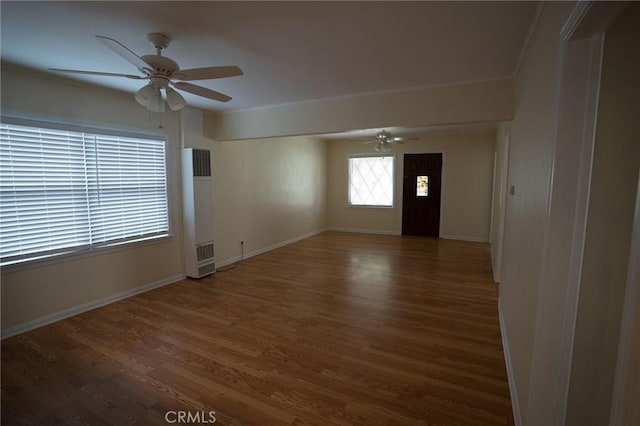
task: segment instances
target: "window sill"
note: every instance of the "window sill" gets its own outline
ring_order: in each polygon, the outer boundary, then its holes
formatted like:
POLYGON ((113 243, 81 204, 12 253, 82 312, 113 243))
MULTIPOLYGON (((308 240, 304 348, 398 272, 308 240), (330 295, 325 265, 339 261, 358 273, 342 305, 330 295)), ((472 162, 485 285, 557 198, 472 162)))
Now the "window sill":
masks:
POLYGON ((174 236, 172 233, 166 235, 156 236, 118 243, 115 243, 105 246, 73 251, 73 248, 68 252, 52 255, 27 259, 1 265, 0 269, 3 274, 16 272, 27 269, 38 268, 60 263, 80 260, 83 259, 142 247, 164 243, 170 241, 174 236))
POLYGON ((348 209, 349 208, 353 208, 372 209, 393 209, 396 207, 394 206, 388 206, 368 205, 357 205, 347 204, 348 209))

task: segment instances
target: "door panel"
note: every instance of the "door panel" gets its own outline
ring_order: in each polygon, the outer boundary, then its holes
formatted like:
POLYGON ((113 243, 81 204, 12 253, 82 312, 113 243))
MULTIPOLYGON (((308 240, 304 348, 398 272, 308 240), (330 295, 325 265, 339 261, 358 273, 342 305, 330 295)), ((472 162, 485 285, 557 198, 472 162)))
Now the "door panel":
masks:
POLYGON ((404 154, 404 160, 402 234, 439 237, 441 192, 442 154, 404 154))

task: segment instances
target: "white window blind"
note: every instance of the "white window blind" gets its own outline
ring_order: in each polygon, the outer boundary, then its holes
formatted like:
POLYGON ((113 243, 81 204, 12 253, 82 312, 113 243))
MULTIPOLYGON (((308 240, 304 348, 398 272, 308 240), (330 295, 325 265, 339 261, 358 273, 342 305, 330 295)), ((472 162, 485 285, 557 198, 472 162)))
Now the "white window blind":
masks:
POLYGON ((367 157, 353 157, 349 158, 349 184, 348 193, 350 205, 393 207, 394 166, 393 156, 369 156, 367 157))
POLYGON ((148 139, 2 123, 0 127, 0 254, 2 265, 15 262, 168 234, 168 214, 164 141, 148 139))

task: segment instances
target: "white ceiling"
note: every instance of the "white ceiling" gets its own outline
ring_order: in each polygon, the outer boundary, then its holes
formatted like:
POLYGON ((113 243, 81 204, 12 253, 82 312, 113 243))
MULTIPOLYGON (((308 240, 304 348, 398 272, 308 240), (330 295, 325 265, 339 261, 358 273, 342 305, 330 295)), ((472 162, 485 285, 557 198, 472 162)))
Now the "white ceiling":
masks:
MULTIPOLYGON (((43 71, 50 67, 133 74, 135 68, 95 39, 94 34, 117 39, 139 55, 155 53, 145 38, 148 32, 163 32, 174 40, 163 53, 178 62, 182 68, 227 65, 238 65, 244 70, 244 76, 195 83, 229 94, 234 99, 225 104, 185 94, 190 105, 213 111, 226 111, 352 95, 511 77, 517 65, 537 4, 532 2, 132 2, 19 2, 1 1, 1 53, 3 61, 43 71)), ((77 76, 80 80, 133 93, 143 85, 141 81, 104 77, 77 76)))

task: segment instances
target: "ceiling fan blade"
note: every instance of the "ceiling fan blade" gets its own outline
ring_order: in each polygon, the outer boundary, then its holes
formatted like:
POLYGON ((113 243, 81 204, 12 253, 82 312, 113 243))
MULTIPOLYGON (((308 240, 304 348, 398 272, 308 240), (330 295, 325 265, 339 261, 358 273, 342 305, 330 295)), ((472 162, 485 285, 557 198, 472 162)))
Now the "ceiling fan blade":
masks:
POLYGON ((125 46, 119 42, 113 39, 107 37, 101 36, 96 35, 96 38, 120 56, 135 66, 139 70, 144 73, 146 69, 151 69, 154 68, 139 57, 139 56, 125 46))
POLYGON ((81 74, 102 76, 119 77, 123 77, 131 79, 135 79, 139 80, 148 78, 145 76, 141 76, 125 74, 114 73, 98 72, 91 71, 73 70, 66 69, 48 68, 48 70, 62 73, 75 74, 81 74))
POLYGON ((390 142, 396 142, 400 143, 403 141, 407 141, 418 140, 418 138, 410 137, 394 137, 387 140, 390 142))
POLYGON ((364 144, 368 144, 373 143, 380 142, 380 141, 376 139, 371 139, 373 140, 369 140, 362 143, 364 144))
POLYGON ((226 95, 216 91, 189 83, 183 82, 177 82, 172 85, 177 88, 193 94, 214 100, 222 102, 227 102, 233 98, 226 95))
POLYGON ((223 78, 243 75, 243 71, 237 66, 220 66, 216 67, 210 67, 196 68, 176 71, 172 76, 173 79, 186 81, 201 80, 223 78))

